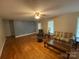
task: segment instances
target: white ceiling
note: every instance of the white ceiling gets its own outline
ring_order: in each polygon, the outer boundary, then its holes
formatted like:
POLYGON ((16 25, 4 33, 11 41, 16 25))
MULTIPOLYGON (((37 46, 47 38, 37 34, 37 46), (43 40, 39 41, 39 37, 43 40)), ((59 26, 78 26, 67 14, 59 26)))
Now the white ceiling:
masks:
POLYGON ((36 11, 40 11, 40 13, 45 14, 46 18, 53 17, 54 16, 61 15, 66 13, 77 12, 79 11, 79 0, 0 0, 0 17, 8 18, 13 19, 17 18, 18 19, 30 19, 28 18, 33 19, 34 13, 36 11))

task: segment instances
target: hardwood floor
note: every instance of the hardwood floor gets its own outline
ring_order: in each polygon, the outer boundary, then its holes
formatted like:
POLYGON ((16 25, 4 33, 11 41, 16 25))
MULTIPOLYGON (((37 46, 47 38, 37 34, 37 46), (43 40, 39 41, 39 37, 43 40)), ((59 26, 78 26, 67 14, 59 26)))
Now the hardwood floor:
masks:
POLYGON ((62 57, 57 53, 51 50, 44 47, 44 43, 43 42, 41 43, 37 42, 37 39, 36 41, 35 36, 27 36, 29 37, 25 37, 14 39, 7 39, 7 40, 4 47, 2 54, 1 59, 62 59, 62 57))

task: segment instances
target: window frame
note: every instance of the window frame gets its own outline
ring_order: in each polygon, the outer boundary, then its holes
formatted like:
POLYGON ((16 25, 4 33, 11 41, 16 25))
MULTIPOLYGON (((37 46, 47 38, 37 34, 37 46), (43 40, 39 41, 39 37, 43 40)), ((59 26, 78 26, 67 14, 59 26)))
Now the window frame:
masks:
POLYGON ((52 19, 50 20, 48 20, 48 33, 49 31, 49 22, 53 21, 51 22, 53 22, 53 27, 52 25, 53 29, 53 32, 49 34, 52 35, 53 35, 55 31, 55 27, 54 20, 52 19))

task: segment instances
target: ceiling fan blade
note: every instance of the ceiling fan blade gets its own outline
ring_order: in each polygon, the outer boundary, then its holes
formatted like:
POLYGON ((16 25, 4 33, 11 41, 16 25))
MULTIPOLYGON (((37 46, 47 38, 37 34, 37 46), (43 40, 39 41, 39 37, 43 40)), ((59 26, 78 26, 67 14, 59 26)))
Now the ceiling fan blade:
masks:
POLYGON ((16 13, 11 13, 12 15, 21 16, 29 16, 27 17, 32 16, 35 14, 28 12, 14 12, 16 13))

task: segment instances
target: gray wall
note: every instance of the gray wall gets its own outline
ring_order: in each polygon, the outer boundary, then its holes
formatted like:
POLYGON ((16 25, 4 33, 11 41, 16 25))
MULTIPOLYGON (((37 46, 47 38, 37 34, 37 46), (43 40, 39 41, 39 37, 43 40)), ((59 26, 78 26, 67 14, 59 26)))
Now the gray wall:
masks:
POLYGON ((18 20, 16 21, 14 21, 15 34, 16 36, 24 34, 28 34, 31 33, 36 32, 37 27, 37 23, 34 21, 26 21, 22 20, 24 21, 18 20))
POLYGON ((11 35, 10 29, 9 20, 5 20, 4 18, 4 24, 5 28, 4 26, 5 32, 6 37, 7 36, 11 36, 11 35))

